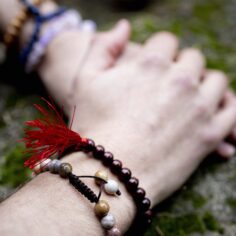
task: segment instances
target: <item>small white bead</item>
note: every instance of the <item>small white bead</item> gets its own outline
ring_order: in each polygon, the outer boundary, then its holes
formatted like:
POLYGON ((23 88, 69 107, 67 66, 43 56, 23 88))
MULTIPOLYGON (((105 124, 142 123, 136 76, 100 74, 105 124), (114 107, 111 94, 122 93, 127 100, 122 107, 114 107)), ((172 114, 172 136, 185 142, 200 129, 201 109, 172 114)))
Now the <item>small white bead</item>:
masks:
POLYGON ((115 195, 118 190, 119 190, 119 186, 117 182, 113 180, 108 180, 106 184, 104 185, 104 189, 106 193, 111 195, 115 195))
POLYGON ((49 159, 45 159, 40 165, 40 166, 43 172, 44 171, 48 171, 49 169, 49 163, 52 161, 49 159))
POLYGON ((34 166, 33 171, 34 174, 35 172, 35 175, 39 174, 41 171, 40 163, 38 163, 34 166))
POLYGON ((114 226, 116 222, 116 221, 113 215, 109 214, 107 215, 101 219, 101 224, 103 228, 108 230, 114 227, 114 226))

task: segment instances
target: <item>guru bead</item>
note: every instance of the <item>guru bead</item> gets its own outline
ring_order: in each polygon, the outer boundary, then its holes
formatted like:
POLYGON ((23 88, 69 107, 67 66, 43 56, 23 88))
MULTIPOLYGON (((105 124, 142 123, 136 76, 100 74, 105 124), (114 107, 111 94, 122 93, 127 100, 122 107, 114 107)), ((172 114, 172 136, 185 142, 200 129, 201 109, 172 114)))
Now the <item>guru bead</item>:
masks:
POLYGON ((104 189, 107 194, 114 195, 119 191, 119 186, 117 182, 113 180, 108 180, 106 184, 104 185, 104 189))
POLYGON ((103 228, 108 230, 112 228, 114 227, 112 226, 114 226, 116 222, 114 216, 110 214, 109 214, 105 216, 101 219, 101 224, 103 228))
MULTIPOLYGON (((105 181, 109 180, 108 179, 108 174, 104 171, 100 170, 95 173, 95 177, 97 177, 104 180, 105 181)), ((104 182, 98 179, 95 179, 95 181, 97 185, 100 185, 104 182)))
POLYGON ((110 209, 110 208, 109 204, 105 201, 104 200, 100 200, 95 206, 94 208, 95 214, 99 217, 103 217, 107 215, 110 209))
POLYGON ((72 174, 72 166, 68 163, 62 163, 60 166, 59 173, 61 177, 66 178, 71 172, 72 174))

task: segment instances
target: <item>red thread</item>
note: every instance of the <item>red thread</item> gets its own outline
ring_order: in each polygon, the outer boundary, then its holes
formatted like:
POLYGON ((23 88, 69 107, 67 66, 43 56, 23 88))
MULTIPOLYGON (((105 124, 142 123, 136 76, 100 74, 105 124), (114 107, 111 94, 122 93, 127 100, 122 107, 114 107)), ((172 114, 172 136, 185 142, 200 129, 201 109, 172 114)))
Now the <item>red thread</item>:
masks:
POLYGON ((42 115, 42 117, 38 119, 32 121, 28 121, 25 123, 27 128, 23 130, 25 131, 25 137, 21 140, 24 142, 27 149, 25 152, 30 155, 30 158, 23 164, 31 169, 33 169, 37 163, 41 162, 45 159, 49 158, 56 154, 60 156, 65 150, 73 146, 75 147, 75 150, 78 150, 81 146, 87 142, 87 139, 83 138, 77 133, 70 129, 72 125, 71 123, 69 129, 64 121, 63 116, 63 112, 59 113, 53 103, 46 100, 47 99, 41 98, 47 104, 47 108, 45 108, 40 105, 34 104, 36 108, 42 115))

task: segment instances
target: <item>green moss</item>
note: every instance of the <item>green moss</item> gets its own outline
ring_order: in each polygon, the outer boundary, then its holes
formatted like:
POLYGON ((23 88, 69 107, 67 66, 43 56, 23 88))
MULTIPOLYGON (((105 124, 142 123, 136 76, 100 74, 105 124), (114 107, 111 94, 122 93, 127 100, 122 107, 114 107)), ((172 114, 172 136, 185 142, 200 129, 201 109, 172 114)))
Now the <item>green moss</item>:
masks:
POLYGON ((186 191, 182 193, 182 197, 184 200, 191 201, 193 205, 196 209, 203 207, 207 201, 208 200, 199 193, 195 191, 187 190, 189 191, 186 191))
POLYGON ((3 162, 0 167, 0 185, 3 185, 15 188, 16 187, 25 182, 29 177, 30 171, 26 168, 24 166, 24 160, 22 152, 23 152, 24 148, 20 145, 17 146, 17 147, 12 150, 9 154, 7 154, 3 162))
POLYGON ((216 232, 223 233, 223 229, 213 215, 208 211, 204 213, 203 217, 203 221, 207 230, 216 232))
POLYGON ((168 236, 183 236, 187 235, 191 233, 204 233, 205 231, 205 227, 201 219, 197 214, 193 213, 183 215, 179 216, 165 215, 160 215, 159 218, 158 222, 158 226, 163 235, 168 236))
POLYGON ((229 207, 235 210, 236 210, 236 199, 234 198, 229 198, 226 200, 226 204, 229 206, 231 206, 229 207))

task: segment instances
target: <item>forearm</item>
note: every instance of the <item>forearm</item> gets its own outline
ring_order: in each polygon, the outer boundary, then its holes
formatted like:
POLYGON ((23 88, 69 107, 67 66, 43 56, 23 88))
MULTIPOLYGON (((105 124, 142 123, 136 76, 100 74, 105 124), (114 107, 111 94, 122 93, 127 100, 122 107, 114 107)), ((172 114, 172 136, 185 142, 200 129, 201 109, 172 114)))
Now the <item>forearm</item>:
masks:
MULTIPOLYGON (((50 173, 45 173, 39 175, 7 200, 1 204, 0 211, 0 218, 1 222, 0 235, 44 235, 94 235, 103 235, 103 231, 99 221, 94 214, 93 205, 68 183, 68 181, 50 173)), ((135 207, 133 201, 121 183, 120 188, 122 195, 118 197, 110 197, 103 194, 101 198, 108 201, 111 208, 110 212, 114 215, 117 221, 117 225, 123 232, 126 231, 135 215, 135 207)), ((93 175, 96 171, 102 169, 109 171, 102 166, 100 162, 80 153, 75 153, 65 158, 63 161, 71 163, 73 167, 73 172, 78 175, 93 175)), ((90 179, 87 183, 95 192, 98 188, 90 179)), ((109 178, 116 179, 116 177, 109 173, 109 178)))

